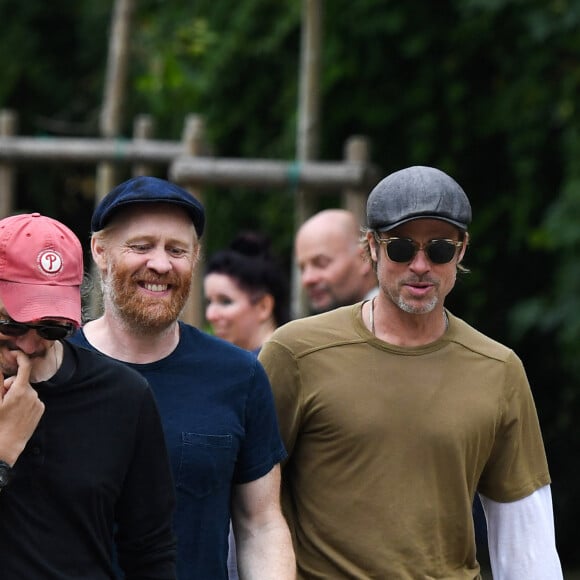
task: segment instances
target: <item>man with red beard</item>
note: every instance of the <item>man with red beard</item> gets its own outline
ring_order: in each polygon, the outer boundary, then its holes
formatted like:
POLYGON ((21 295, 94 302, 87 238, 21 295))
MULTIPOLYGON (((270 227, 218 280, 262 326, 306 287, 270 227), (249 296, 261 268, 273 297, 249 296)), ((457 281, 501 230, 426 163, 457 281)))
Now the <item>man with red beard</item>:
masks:
POLYGON ((153 394, 146 381, 136 372, 118 363, 66 341, 81 323, 82 247, 77 237, 64 224, 36 213, 11 216, 0 221, 0 528, 1 580, 43 579, 78 580, 114 580, 117 564, 111 556, 114 547, 126 580, 175 580, 175 540, 172 530, 174 488, 161 424, 153 394))
POLYGON ((137 177, 120 184, 101 201, 92 216, 92 256, 101 275, 104 311, 101 317, 86 324, 73 340, 127 364, 148 379, 157 398, 173 469, 177 498, 174 526, 178 544, 178 580, 227 580, 228 533, 230 517, 235 531, 239 571, 244 579, 277 580, 295 579, 295 564, 289 531, 279 506, 280 462, 286 455, 279 433, 270 385, 262 367, 254 355, 177 320, 188 298, 205 222, 204 208, 190 193, 165 180, 152 177, 137 177))

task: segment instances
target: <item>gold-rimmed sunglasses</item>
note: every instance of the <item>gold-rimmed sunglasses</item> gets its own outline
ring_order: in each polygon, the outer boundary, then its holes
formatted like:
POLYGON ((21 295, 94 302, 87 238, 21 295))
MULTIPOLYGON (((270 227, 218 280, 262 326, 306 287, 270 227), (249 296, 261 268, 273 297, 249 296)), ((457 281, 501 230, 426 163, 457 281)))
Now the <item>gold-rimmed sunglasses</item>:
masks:
POLYGON ((449 239, 433 239, 423 244, 420 244, 414 240, 409 238, 394 237, 382 238, 375 235, 376 242, 384 246, 387 257, 392 261, 398 263, 407 263, 412 261, 416 255, 418 251, 423 250, 430 261, 435 264, 445 264, 451 262, 455 256, 458 249, 464 245, 464 241, 456 241, 449 239))

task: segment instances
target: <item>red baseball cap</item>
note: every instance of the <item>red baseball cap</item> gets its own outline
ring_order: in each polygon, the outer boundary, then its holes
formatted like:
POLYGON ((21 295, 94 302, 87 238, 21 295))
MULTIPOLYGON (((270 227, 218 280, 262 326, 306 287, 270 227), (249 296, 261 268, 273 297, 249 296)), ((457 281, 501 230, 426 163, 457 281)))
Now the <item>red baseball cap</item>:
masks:
POLYGON ((80 242, 74 233, 60 222, 37 213, 16 215, 0 220, 0 297, 10 317, 18 322, 28 322, 45 318, 65 318, 80 326, 81 322, 81 298, 80 287, 83 277, 83 254, 80 242))

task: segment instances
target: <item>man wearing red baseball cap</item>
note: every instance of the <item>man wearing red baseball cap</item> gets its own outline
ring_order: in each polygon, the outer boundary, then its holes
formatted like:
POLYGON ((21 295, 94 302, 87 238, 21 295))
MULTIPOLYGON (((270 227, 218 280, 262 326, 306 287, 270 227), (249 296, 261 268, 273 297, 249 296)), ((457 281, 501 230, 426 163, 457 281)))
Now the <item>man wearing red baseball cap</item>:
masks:
POLYGON ((113 542, 126 578, 175 579, 175 542, 171 527, 174 499, 173 485, 158 411, 149 386, 139 374, 118 363, 65 341, 81 324, 81 285, 83 278, 82 246, 72 231, 54 219, 35 213, 12 216, 0 221, 0 557, 3 580, 19 580, 23 578, 114 579, 113 542))

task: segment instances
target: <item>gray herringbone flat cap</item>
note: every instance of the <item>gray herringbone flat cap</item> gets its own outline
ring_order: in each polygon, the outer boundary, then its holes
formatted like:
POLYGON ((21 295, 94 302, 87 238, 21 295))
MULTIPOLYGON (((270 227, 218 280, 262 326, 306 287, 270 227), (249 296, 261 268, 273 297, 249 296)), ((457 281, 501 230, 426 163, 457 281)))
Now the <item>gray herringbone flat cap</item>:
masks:
POLYGON ((468 228, 472 218, 471 205, 465 193, 458 183, 445 173, 435 168, 424 166, 413 166, 392 173, 379 182, 372 190, 367 201, 367 224, 370 229, 380 231, 388 231, 406 222, 420 218, 429 218, 442 220, 452 224, 464 231, 468 228))

